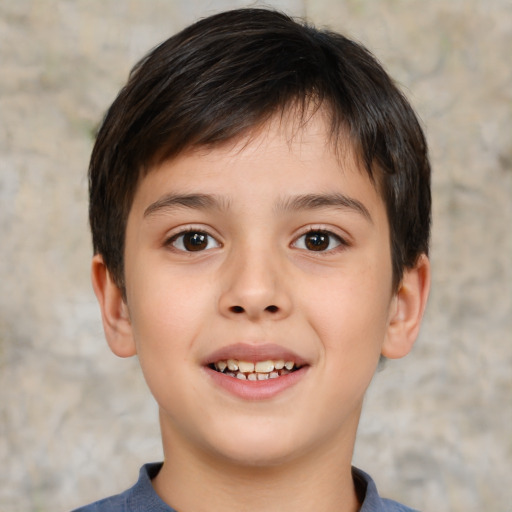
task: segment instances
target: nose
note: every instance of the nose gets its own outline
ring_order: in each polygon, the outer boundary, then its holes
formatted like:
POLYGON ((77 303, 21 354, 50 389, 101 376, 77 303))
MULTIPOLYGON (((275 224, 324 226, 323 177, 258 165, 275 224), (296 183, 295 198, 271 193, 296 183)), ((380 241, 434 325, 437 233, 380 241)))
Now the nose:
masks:
POLYGON ((226 260, 222 291, 219 301, 219 308, 222 315, 232 317, 243 317, 253 321, 268 319, 276 320, 284 318, 290 314, 292 303, 289 289, 290 284, 287 279, 285 267, 281 258, 272 251, 258 251, 249 249, 239 251, 226 260))

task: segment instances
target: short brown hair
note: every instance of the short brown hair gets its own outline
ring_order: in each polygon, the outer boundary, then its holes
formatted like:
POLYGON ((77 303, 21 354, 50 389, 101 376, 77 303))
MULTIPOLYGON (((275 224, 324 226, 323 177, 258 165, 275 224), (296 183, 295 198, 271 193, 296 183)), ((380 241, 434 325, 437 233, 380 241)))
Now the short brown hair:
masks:
POLYGON ((89 167, 90 207, 89 211, 94 252, 101 254, 117 285, 124 291, 123 253, 127 219, 139 179, 155 165, 189 148, 215 145, 245 134, 294 104, 302 116, 313 101, 330 115, 330 134, 335 143, 349 136, 371 178, 377 183, 386 206, 390 229, 394 287, 398 286, 405 268, 413 267, 421 253, 428 253, 431 211, 430 168, 425 137, 413 109, 373 55, 361 45, 335 32, 320 30, 275 11, 264 9, 240 9, 225 12, 200 20, 156 47, 133 68, 128 81, 108 111, 97 136, 89 167))

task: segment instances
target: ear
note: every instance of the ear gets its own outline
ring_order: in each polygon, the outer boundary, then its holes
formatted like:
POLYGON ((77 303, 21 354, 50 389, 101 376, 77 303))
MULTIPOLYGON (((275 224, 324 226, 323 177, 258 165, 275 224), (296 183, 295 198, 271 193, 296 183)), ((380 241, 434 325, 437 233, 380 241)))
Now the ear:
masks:
POLYGON ((427 256, 423 254, 419 258, 416 264, 413 268, 405 270, 402 281, 391 306, 387 335, 382 347, 382 355, 387 358, 394 359, 403 357, 409 353, 418 335, 422 318, 426 306, 430 285, 430 263, 427 256))
POLYGON ((101 255, 95 255, 92 260, 91 275, 92 283, 94 291, 100 306, 104 331, 108 343, 113 353, 120 357, 129 357, 136 354, 136 348, 133 336, 132 328, 129 316, 128 308, 123 298, 123 294, 112 278, 110 273, 105 264, 101 255))

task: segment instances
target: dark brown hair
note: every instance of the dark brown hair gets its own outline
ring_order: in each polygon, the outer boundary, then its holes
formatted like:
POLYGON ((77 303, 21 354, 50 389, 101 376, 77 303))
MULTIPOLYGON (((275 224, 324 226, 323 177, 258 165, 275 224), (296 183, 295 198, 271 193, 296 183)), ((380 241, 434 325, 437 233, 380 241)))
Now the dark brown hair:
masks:
POLYGON ((94 251, 101 254, 117 285, 124 291, 123 251, 127 218, 139 179, 155 165, 190 148, 216 145, 246 134, 274 116, 293 106, 303 118, 312 104, 327 111, 332 143, 338 146, 349 137, 363 165, 378 188, 385 202, 390 226, 394 287, 398 286, 405 268, 413 267, 421 253, 428 253, 431 214, 430 169, 425 138, 413 109, 380 64, 366 48, 337 33, 318 29, 275 11, 263 9, 240 9, 225 12, 200 20, 164 42, 153 50, 133 68, 128 81, 108 111, 97 136, 89 167, 90 217, 94 251))

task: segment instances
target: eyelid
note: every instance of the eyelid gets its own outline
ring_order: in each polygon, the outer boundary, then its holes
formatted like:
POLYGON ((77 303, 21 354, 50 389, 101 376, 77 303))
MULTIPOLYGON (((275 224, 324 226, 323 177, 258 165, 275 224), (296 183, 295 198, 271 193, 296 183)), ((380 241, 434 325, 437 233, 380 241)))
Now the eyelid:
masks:
POLYGON ((338 250, 342 250, 351 246, 351 244, 348 239, 348 235, 343 235, 336 229, 324 226, 314 225, 309 225, 301 230, 294 238, 291 244, 291 246, 305 251, 319 254, 319 255, 332 253, 338 250), (297 247, 297 241, 310 233, 322 233, 337 240, 338 243, 335 247, 321 251, 313 251, 306 248, 301 248, 297 247))
POLYGON ((195 225, 188 225, 184 226, 181 226, 174 229, 170 233, 165 236, 163 243, 163 247, 169 247, 176 251, 188 254, 196 252, 200 253, 223 246, 223 244, 220 240, 220 236, 211 233, 212 229, 208 227, 195 225), (215 241, 215 247, 208 247, 202 250, 196 251, 189 251, 179 248, 174 245, 175 241, 189 233, 203 233, 211 240, 215 241))

